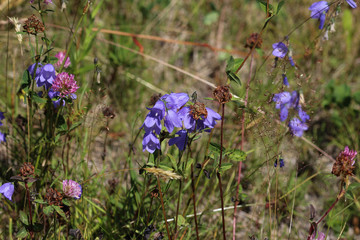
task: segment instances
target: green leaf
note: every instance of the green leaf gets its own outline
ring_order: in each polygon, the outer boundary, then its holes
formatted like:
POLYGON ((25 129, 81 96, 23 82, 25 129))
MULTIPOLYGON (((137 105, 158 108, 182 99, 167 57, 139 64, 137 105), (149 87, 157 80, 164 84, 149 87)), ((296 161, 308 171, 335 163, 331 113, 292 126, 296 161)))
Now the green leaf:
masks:
POLYGON ((53 210, 52 206, 48 206, 43 209, 44 214, 48 216, 52 213, 54 209, 53 210))
POLYGON ((71 125, 68 131, 69 131, 69 132, 73 130, 82 124, 82 122, 80 121, 78 122, 77 122, 71 125))
POLYGON ((226 73, 231 82, 232 81, 233 81, 238 84, 241 85, 241 83, 240 79, 237 75, 236 72, 237 70, 243 62, 245 60, 241 58, 234 59, 231 55, 227 63, 226 68, 226 73))
POLYGON ((167 154, 167 155, 170 160, 172 164, 174 169, 177 171, 178 170, 177 167, 177 163, 175 159, 171 154, 167 154))
MULTIPOLYGON (((211 142, 209 146, 209 150, 215 152, 215 153, 219 153, 220 155, 221 146, 219 144, 212 142, 211 142)), ((225 152, 225 148, 223 146, 222 150, 223 148, 223 152, 225 152)))
POLYGON ((46 104, 47 100, 47 99, 39 97, 36 93, 32 93, 31 95, 31 99, 35 102, 39 104, 46 104))
POLYGON ((186 225, 186 221, 184 217, 182 215, 178 215, 178 223, 177 221, 178 226, 182 226, 186 225))
POLYGON ((358 91, 354 93, 353 96, 354 101, 358 104, 360 104, 360 91, 358 91))
POLYGON ((248 154, 243 151, 238 149, 232 149, 234 150, 230 150, 225 153, 225 155, 229 157, 230 160, 238 162, 243 161, 246 159, 247 155, 248 154))
POLYGON ((285 1, 283 0, 279 2, 277 6, 276 15, 279 13, 282 7, 285 3, 285 1))
POLYGON ((21 238, 22 239, 27 237, 28 233, 25 227, 22 227, 18 232, 16 236, 16 238, 21 238))
POLYGON ((356 189, 360 187, 360 183, 351 183, 348 188, 347 190, 349 191, 350 189, 350 191, 356 189))
POLYGON ((46 202, 41 199, 35 199, 34 202, 41 204, 47 204, 47 202, 46 202))
POLYGON ((216 11, 213 11, 209 13, 204 17, 204 24, 208 26, 218 21, 219 15, 220 14, 216 11))
POLYGON ((350 87, 346 84, 341 84, 343 85, 337 86, 335 87, 334 92, 335 99, 336 103, 340 106, 347 106, 350 104, 351 98, 351 91, 350 87))
POLYGON ((234 165, 231 163, 223 163, 219 170, 220 175, 221 174, 230 169, 232 169, 230 168, 234 165))
POLYGON ((70 202, 66 199, 63 199, 62 202, 64 205, 69 206, 70 206, 70 202))
POLYGON ((27 226, 28 224, 29 226, 28 218, 27 214, 23 211, 20 211, 20 220, 23 224, 27 226))
POLYGON ((226 72, 226 73, 228 77, 230 80, 231 81, 235 82, 236 84, 241 85, 241 81, 239 77, 234 73, 229 71, 226 72))
POLYGON ((67 220, 67 218, 64 212, 60 207, 61 206, 56 206, 52 205, 53 209, 55 209, 56 212, 66 220, 67 220))

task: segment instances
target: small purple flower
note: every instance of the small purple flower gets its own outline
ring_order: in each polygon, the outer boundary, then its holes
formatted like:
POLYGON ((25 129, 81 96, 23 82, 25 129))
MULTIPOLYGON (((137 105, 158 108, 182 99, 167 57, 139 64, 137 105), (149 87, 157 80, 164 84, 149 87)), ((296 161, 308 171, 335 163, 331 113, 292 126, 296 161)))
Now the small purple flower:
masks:
POLYGON ((164 95, 161 99, 165 99, 167 109, 172 109, 177 110, 181 108, 183 106, 189 101, 189 97, 188 94, 184 93, 172 93, 168 95, 164 95))
MULTIPOLYGON (((281 158, 279 159, 280 167, 280 168, 284 167, 285 163, 284 165, 284 161, 283 158, 281 158)), ((276 159, 274 163, 274 167, 277 167, 278 163, 278 159, 276 159)))
POLYGON ((210 129, 215 127, 216 123, 216 120, 221 120, 221 116, 210 108, 205 108, 207 113, 207 116, 202 115, 197 119, 194 118, 194 113, 192 113, 191 107, 183 107, 179 112, 179 114, 184 123, 184 127, 192 132, 196 130, 200 132, 201 131, 205 129, 207 129, 204 131, 210 131, 210 129))
POLYGON ((40 74, 36 73, 36 75, 35 79, 38 87, 45 85, 45 88, 48 89, 51 87, 56 77, 56 72, 54 66, 51 64, 45 64, 41 69, 40 74))
POLYGON ((276 57, 283 58, 285 57, 288 51, 288 50, 287 46, 283 43, 281 42, 277 42, 279 43, 274 43, 272 46, 274 50, 273 50, 272 54, 276 57))
POLYGON ((285 121, 287 119, 288 115, 288 111, 290 108, 294 108, 296 109, 298 107, 299 99, 297 91, 293 91, 292 93, 286 92, 279 93, 274 95, 273 100, 275 103, 276 101, 276 109, 280 109, 280 119, 281 121, 285 121))
POLYGON ((292 67, 295 67, 295 64, 293 58, 290 56, 289 55, 289 60, 292 67))
POLYGON ((144 135, 142 143, 143 145, 143 151, 147 150, 150 153, 154 153, 156 149, 160 149, 160 142, 156 135, 151 131, 152 132, 146 132, 144 135))
POLYGON ((33 64, 30 66, 29 66, 27 70, 28 70, 31 78, 32 80, 33 78, 36 79, 38 77, 41 71, 42 65, 41 63, 38 63, 36 70, 36 73, 34 77, 35 65, 37 64, 35 63, 33 64))
POLYGON ((0 193, 2 193, 5 197, 11 201, 12 201, 12 196, 14 192, 14 186, 11 182, 3 184, 0 188, 0 193))
POLYGON ((2 142, 6 142, 6 134, 1 132, 0 133, 0 144, 2 142))
POLYGON ((289 126, 290 130, 292 134, 298 137, 300 137, 304 134, 302 133, 308 129, 308 126, 304 123, 302 122, 297 118, 296 117, 291 120, 290 119, 289 126))
POLYGON ((301 106, 299 106, 298 111, 299 116, 302 122, 304 123, 311 118, 309 116, 305 111, 303 111, 301 106))
POLYGON ((342 158, 346 158, 350 159, 352 165, 356 164, 355 163, 355 158, 357 154, 357 151, 353 150, 350 150, 348 146, 346 146, 344 150, 345 151, 343 151, 339 154, 339 158, 342 157, 342 158))
MULTIPOLYGON (((58 59, 57 63, 54 64, 55 68, 60 68, 62 65, 65 59, 66 53, 67 52, 59 52, 55 55, 56 59, 57 57, 58 59)), ((70 67, 68 66, 71 64, 70 59, 68 56, 64 64, 64 68, 70 67)))
POLYGON ((177 110, 167 110, 166 113, 166 115, 164 119, 164 124, 167 129, 169 133, 172 133, 174 129, 174 127, 182 127, 182 123, 180 117, 176 111, 177 110))
POLYGON ((153 107, 154 108, 149 108, 150 111, 146 117, 142 126, 141 125, 141 129, 143 126, 146 133, 147 133, 155 131, 156 134, 160 134, 162 127, 162 126, 161 122, 165 115, 165 112, 166 108, 164 103, 162 100, 158 100, 153 107))
POLYGON ((176 133, 177 134, 180 136, 176 137, 175 137, 169 140, 169 145, 171 146, 175 144, 178 148, 180 151, 184 151, 187 143, 187 131, 185 130, 181 130, 176 133))
POLYGON ((287 78, 286 74, 282 74, 283 80, 283 84, 287 86, 289 86, 288 78, 287 78))
POLYGON ((355 2, 352 0, 346 0, 349 5, 353 8, 357 8, 357 6, 356 2, 355 2))
POLYGON ((0 112, 0 126, 2 126, 3 125, 2 120, 5 119, 4 112, 0 112))
POLYGON ((74 79, 74 75, 70 74, 69 74, 66 72, 62 72, 57 75, 55 80, 52 85, 52 89, 54 92, 58 92, 58 96, 64 98, 69 98, 76 99, 76 97, 75 93, 79 87, 74 79))
POLYGON ((311 12, 311 18, 315 19, 319 19, 320 22, 319 29, 322 29, 324 26, 326 15, 327 11, 328 13, 329 7, 327 1, 320 1, 312 4, 309 8, 309 9, 311 12))
POLYGON ((71 180, 63 180, 62 185, 63 183, 63 191, 66 196, 71 197, 76 199, 80 199, 80 198, 82 194, 82 188, 80 184, 75 181, 71 180))

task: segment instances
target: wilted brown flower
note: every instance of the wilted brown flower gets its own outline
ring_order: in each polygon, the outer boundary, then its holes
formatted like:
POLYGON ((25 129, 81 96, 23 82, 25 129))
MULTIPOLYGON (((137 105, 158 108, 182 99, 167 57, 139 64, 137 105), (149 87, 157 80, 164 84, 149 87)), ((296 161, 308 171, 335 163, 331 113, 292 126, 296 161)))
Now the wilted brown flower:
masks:
POLYGON ((37 35, 37 33, 39 33, 44 32, 45 28, 41 21, 34 15, 30 16, 25 22, 23 27, 24 29, 28 34, 37 35))
POLYGON ((190 106, 190 116, 191 114, 196 121, 202 117, 207 118, 208 113, 207 112, 206 108, 204 104, 199 102, 196 102, 196 103, 190 106))
POLYGON ((20 169, 20 174, 22 177, 26 177, 34 175, 34 167, 31 163, 27 162, 29 163, 24 163, 22 167, 20 169))
POLYGON ((57 189, 50 188, 48 189, 47 190, 47 194, 46 192, 45 198, 49 204, 49 205, 53 205, 60 206, 62 203, 63 195, 56 190, 57 189))
POLYGON ((213 90, 213 95, 214 97, 219 103, 224 104, 230 101, 232 97, 232 94, 230 92, 230 87, 228 86, 218 86, 217 88, 213 90))
POLYGON ((255 49, 256 48, 261 48, 262 42, 263 42, 260 34, 256 33, 252 33, 249 38, 247 38, 246 42, 245 47, 249 48, 253 48, 256 43, 255 49))

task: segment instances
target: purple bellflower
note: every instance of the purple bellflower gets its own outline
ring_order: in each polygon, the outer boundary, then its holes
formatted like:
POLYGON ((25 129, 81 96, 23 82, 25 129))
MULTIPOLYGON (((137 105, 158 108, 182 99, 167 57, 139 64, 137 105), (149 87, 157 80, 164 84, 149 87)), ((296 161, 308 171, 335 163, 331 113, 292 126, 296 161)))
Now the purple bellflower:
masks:
POLYGON ((144 129, 146 133, 155 131, 156 134, 160 134, 162 127, 162 126, 161 122, 165 115, 165 110, 166 110, 164 102, 160 100, 158 100, 153 107, 154 108, 149 108, 150 111, 146 117, 144 122, 142 126, 144 129))
POLYGON ((35 65, 37 64, 35 63, 33 64, 30 66, 29 66, 27 70, 28 70, 30 75, 31 79, 35 78, 36 79, 39 75, 41 71, 42 65, 41 63, 38 63, 36 70, 36 73, 34 77, 35 65))
POLYGON ((295 63, 292 57, 290 56, 289 55, 289 60, 292 67, 295 67, 295 63))
POLYGON ((357 6, 356 2, 355 2, 352 0, 346 0, 347 3, 353 8, 357 8, 357 6))
POLYGON ((286 55, 288 51, 288 50, 287 46, 283 43, 281 42, 277 42, 279 43, 275 43, 271 46, 273 47, 273 51, 272 53, 275 57, 284 58, 286 55))
POLYGON ((202 109, 197 109, 197 107, 194 107, 197 103, 189 107, 185 107, 180 110, 179 114, 184 123, 184 127, 191 132, 197 131, 199 132, 203 130, 207 131, 209 132, 211 128, 214 128, 216 124, 216 120, 220 120, 221 116, 210 108, 205 108, 205 105, 201 106, 202 109))
MULTIPOLYGON (((279 159, 280 167, 280 168, 284 167, 285 163, 284 165, 284 161, 283 158, 281 158, 279 159)), ((276 159, 274 163, 274 167, 277 167, 278 163, 278 159, 276 159)))
POLYGON ((169 145, 171 146, 175 144, 178 148, 180 151, 184 151, 186 147, 187 141, 187 131, 185 130, 181 130, 176 133, 177 134, 180 136, 176 137, 175 137, 169 140, 169 145))
POLYGON ((63 191, 66 196, 71 197, 76 199, 80 199, 80 198, 82 194, 82 188, 80 184, 75 181, 71 180, 63 180, 62 185, 63 183, 63 191))
POLYGON ((148 151, 150 153, 154 153, 156 149, 160 149, 160 142, 157 136, 151 131, 150 132, 146 132, 144 135, 142 143, 143 145, 143 151, 148 151))
POLYGON ((4 112, 0 112, 0 126, 2 126, 3 125, 2 120, 5 119, 4 112))
POLYGON ((312 4, 309 8, 309 9, 311 12, 311 18, 315 19, 319 19, 320 22, 319 29, 322 29, 324 26, 325 21, 326 17, 326 13, 328 12, 329 8, 327 1, 320 1, 312 4))
POLYGON ((11 201, 12 201, 12 196, 14 192, 14 186, 11 182, 3 184, 0 188, 0 193, 2 193, 5 197, 11 201))
POLYGON ((285 121, 287 119, 288 115, 288 111, 290 108, 294 108, 296 109, 298 107, 299 99, 297 92, 298 91, 293 91, 292 93, 286 92, 282 92, 274 95, 273 100, 275 103, 276 101, 276 109, 280 109, 280 119, 281 121, 285 121))
POLYGON ((308 126, 303 122, 302 122, 297 118, 296 117, 291 120, 290 119, 289 126, 290 130, 292 134, 298 137, 300 137, 302 136, 304 131, 308 130, 308 126))
POLYGON ((38 87, 40 87, 44 85, 46 89, 49 89, 52 85, 56 77, 56 72, 54 66, 51 64, 47 64, 42 67, 40 73, 36 72, 36 76, 35 79, 38 87))

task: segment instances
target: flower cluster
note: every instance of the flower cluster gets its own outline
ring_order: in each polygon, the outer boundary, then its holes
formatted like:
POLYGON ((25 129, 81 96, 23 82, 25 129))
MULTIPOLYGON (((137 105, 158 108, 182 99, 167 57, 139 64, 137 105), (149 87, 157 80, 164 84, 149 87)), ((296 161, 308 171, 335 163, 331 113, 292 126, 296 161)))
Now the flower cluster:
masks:
MULTIPOLYGON (((6 142, 6 134, 1 132, 0 130, 0 143, 2 142, 6 142)), ((4 112, 0 112, 0 126, 1 126, 3 125, 2 120, 3 120, 5 119, 4 112)))
POLYGON ((62 185, 63 183, 63 189, 64 195, 72 198, 79 199, 81 199, 80 198, 82 194, 82 188, 80 184, 75 181, 71 180, 63 180, 62 185))
MULTIPOLYGON (((316 19, 318 19, 320 23, 319 25, 319 29, 323 29, 325 23, 326 15, 326 14, 329 10, 329 5, 327 1, 320 1, 313 3, 309 8, 309 9, 311 12, 311 18, 316 19)), ((352 0, 346 0, 346 1, 352 8, 356 8, 357 6, 356 2, 352 0)))
POLYGON ((208 131, 216 125, 216 120, 220 120, 221 116, 203 104, 198 102, 194 103, 189 103, 189 96, 185 93, 171 93, 163 96, 158 100, 152 108, 149 108, 150 111, 146 117, 144 122, 141 128, 144 128, 145 132, 143 140, 143 151, 147 150, 148 152, 153 153, 156 149, 160 149, 160 141, 158 137, 162 129, 162 122, 164 119, 164 126, 169 133, 172 133, 175 127, 183 128, 175 134, 179 136, 171 139, 169 143, 171 145, 176 145, 181 151, 185 149, 187 141, 187 134, 190 132, 195 132, 208 131))
POLYGON ((337 157, 332 169, 332 173, 337 176, 341 176, 345 177, 349 175, 352 175, 353 171, 355 168, 354 163, 355 165, 355 158, 357 154, 357 151, 353 150, 350 150, 348 146, 346 146, 344 150, 344 151, 341 152, 338 157, 337 157))
POLYGON ((290 121, 288 125, 293 135, 300 137, 302 136, 304 131, 308 130, 308 126, 306 125, 306 121, 310 119, 309 115, 303 110, 299 102, 299 94, 296 90, 291 93, 286 91, 274 95, 273 100, 276 104, 276 109, 280 109, 280 119, 281 121, 285 121, 287 119, 289 112, 290 109, 293 109, 297 111, 300 118, 300 120, 296 117, 295 117, 291 120, 290 121))
MULTIPOLYGON (((66 53, 60 52, 56 54, 58 61, 55 65, 49 64, 42 65, 41 63, 35 63, 28 67, 28 71, 31 79, 35 79, 37 87, 42 87, 43 85, 48 92, 49 98, 53 100, 53 103, 56 108, 61 105, 59 103, 65 104, 64 98, 69 99, 76 99, 76 95, 75 93, 79 87, 74 79, 74 75, 63 72, 57 74, 55 68, 60 68, 64 61, 64 67, 67 68, 71 64, 69 57, 65 60, 66 53)), ((38 94, 42 96, 42 92, 38 94)))

